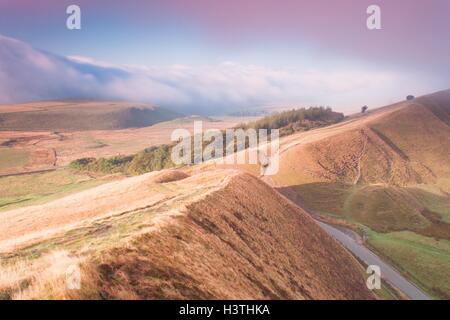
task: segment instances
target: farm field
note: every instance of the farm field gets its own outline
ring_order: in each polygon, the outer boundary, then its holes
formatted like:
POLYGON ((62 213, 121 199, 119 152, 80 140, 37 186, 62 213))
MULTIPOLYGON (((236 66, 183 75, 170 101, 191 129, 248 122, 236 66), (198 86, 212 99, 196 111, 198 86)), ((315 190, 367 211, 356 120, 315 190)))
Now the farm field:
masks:
POLYGON ((0 147, 0 172, 12 168, 26 165, 29 161, 30 154, 27 150, 7 148, 5 147, 0 147))
POLYGON ((450 299, 450 277, 450 241, 442 239, 438 239, 422 236, 410 231, 400 231, 402 232, 382 233, 370 232, 368 244, 381 254, 399 270, 406 274, 417 284, 436 298, 446 299, 450 299))
POLYGON ((114 175, 94 176, 73 171, 69 169, 61 169, 53 171, 38 173, 33 173, 21 175, 4 177, 0 177, 0 212, 25 206, 41 204, 55 199, 109 182, 115 180, 120 179, 121 175, 114 175))
MULTIPOLYGON (((0 130, 0 154, 8 152, 8 156, 0 158, 0 175, 11 174, 56 168, 66 165, 76 159, 90 157, 94 158, 133 154, 155 145, 170 143, 171 133, 176 129, 186 129, 192 132, 194 121, 202 121, 204 131, 211 128, 220 130, 232 127, 240 123, 257 119, 257 117, 235 117, 227 116, 216 118, 190 116, 157 123, 150 126, 133 128, 116 128, 105 130, 96 130, 94 126, 89 130, 52 130, 28 131, 23 128, 12 131, 8 129, 0 130)), ((12 112, 14 106, 0 106, 0 115, 19 114, 21 112, 12 112)), ((28 104, 24 106, 19 105, 19 109, 26 113, 33 106, 28 104)), ((101 108, 101 105, 91 103, 82 108, 101 108)), ((51 107, 57 102, 52 102, 51 107)))

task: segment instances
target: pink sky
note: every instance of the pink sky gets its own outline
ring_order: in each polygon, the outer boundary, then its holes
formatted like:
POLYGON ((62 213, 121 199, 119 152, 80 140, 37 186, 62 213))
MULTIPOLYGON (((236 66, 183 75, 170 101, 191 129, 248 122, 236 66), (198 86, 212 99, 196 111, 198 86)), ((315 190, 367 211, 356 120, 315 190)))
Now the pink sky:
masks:
MULTIPOLYGON (((317 0, 313 1, 297 0, 132 0, 125 1, 113 0, 104 1, 96 0, 20 0, 10 1, 0 0, 0 34, 26 42, 37 48, 63 56, 82 56, 118 65, 142 65, 153 67, 180 65, 188 66, 199 77, 202 66, 208 66, 216 70, 222 68, 222 63, 229 61, 242 66, 242 70, 254 70, 248 66, 255 65, 279 74, 283 72, 323 75, 332 74, 333 79, 349 79, 356 74, 363 74, 370 78, 374 74, 393 75, 391 79, 409 79, 408 88, 421 93, 450 87, 449 77, 450 69, 450 0, 317 0), (65 8, 71 4, 77 4, 82 8, 83 26, 81 31, 70 32, 65 27, 65 8), (366 27, 367 7, 372 4, 380 5, 382 12, 382 30, 369 31, 366 27)), ((387 88, 366 88, 378 93, 379 98, 376 103, 389 102, 396 98, 391 87, 387 88)), ((310 91, 301 96, 315 97, 326 94, 318 91, 310 91)), ((332 95, 324 96, 326 101, 333 101, 340 96, 332 95)), ((401 88, 399 83, 398 96, 403 96, 407 88, 401 88)), ((329 79, 312 79, 317 82, 330 83, 329 79)), ((353 90, 365 90, 359 86, 353 90)), ((346 103, 346 98, 338 103, 346 103)), ((305 89, 299 85, 299 90, 305 89)))

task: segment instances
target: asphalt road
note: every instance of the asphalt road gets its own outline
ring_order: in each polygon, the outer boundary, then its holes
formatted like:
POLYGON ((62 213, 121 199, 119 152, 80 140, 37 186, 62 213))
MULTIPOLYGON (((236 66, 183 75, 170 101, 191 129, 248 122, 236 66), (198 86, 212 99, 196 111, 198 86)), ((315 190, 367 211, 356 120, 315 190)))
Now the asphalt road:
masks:
POLYGON ((368 265, 376 265, 380 267, 381 273, 381 277, 402 292, 409 298, 413 300, 429 300, 433 299, 404 277, 397 271, 386 263, 379 257, 362 244, 357 241, 354 237, 332 226, 319 221, 317 221, 318 223, 325 231, 336 239, 355 255, 368 265))

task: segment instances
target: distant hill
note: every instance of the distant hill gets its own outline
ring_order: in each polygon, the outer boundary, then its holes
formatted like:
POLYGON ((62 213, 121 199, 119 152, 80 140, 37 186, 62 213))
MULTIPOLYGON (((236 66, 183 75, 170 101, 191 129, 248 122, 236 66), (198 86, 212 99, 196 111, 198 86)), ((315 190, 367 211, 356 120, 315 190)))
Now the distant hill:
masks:
POLYGON ((95 130, 106 130, 147 127, 157 123, 174 119, 180 117, 181 114, 162 108, 140 103, 122 102, 71 101, 53 101, 51 102, 40 102, 16 105, 6 105, 0 106, 0 130, 4 131, 8 130, 17 131, 72 131, 95 130))

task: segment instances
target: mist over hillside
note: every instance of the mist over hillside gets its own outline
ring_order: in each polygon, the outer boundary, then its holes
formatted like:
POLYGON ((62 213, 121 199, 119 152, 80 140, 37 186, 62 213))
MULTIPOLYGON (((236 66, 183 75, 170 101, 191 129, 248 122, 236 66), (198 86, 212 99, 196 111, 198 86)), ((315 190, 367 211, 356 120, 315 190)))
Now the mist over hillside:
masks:
POLYGON ((285 68, 225 61, 214 64, 188 65, 184 64, 158 65, 154 66, 116 65, 80 56, 62 56, 37 49, 24 42, 0 35, 0 103, 18 103, 42 100, 63 100, 67 99, 137 101, 165 107, 186 114, 220 115, 237 113, 248 108, 257 109, 272 106, 294 106, 330 105, 337 111, 348 113, 358 111, 361 105, 385 104, 410 93, 419 94, 431 89, 422 76, 419 80, 388 70, 338 68, 334 69, 285 68))

